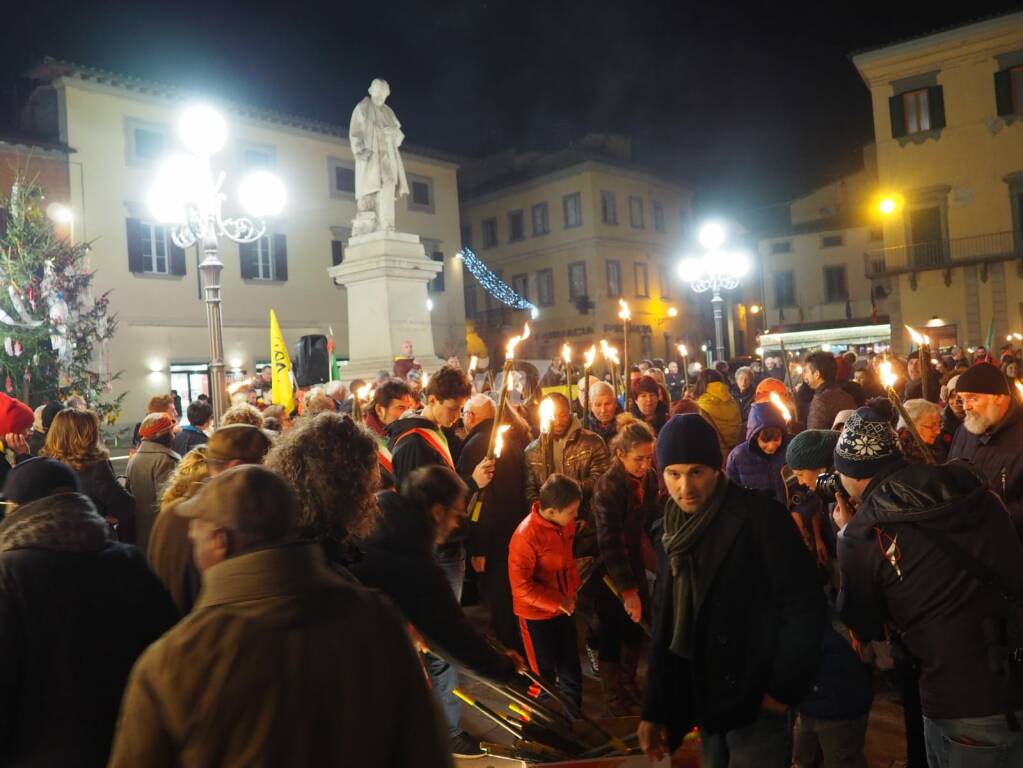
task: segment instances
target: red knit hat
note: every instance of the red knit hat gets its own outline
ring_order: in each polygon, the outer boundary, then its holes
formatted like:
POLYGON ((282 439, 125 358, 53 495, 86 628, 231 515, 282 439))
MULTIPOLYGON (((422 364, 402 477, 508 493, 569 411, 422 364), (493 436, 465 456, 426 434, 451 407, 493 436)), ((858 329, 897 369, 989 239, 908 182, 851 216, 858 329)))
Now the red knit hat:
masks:
POLYGON ((140 425, 139 432, 140 438, 144 440, 155 438, 172 430, 176 422, 170 415, 161 412, 147 415, 140 425))
POLYGON ((0 437, 9 433, 21 434, 31 428, 34 421, 34 412, 27 405, 0 392, 0 437))

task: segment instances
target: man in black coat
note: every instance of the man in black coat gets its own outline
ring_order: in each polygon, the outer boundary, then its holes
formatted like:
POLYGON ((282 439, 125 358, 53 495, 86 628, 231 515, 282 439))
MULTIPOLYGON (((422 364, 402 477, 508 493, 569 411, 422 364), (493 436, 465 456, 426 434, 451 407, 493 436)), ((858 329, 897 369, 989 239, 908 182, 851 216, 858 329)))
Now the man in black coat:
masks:
POLYGON ((141 652, 176 622, 177 614, 169 597, 135 546, 119 543, 90 500, 79 492, 78 476, 67 466, 49 458, 31 458, 12 468, 3 486, 3 497, 15 507, 0 524, 0 765, 63 766, 106 766, 122 694, 130 669, 141 652))
POLYGON ((894 626, 901 642, 920 663, 920 692, 929 765, 939 767, 974 764, 979 755, 1002 750, 1002 765, 1023 765, 1023 733, 1010 730, 1006 713, 1015 709, 1023 719, 1023 696, 1006 685, 1006 676, 991 669, 993 627, 1003 627, 1010 610, 998 593, 1002 589, 1023 600, 1023 550, 1002 502, 968 466, 958 462, 939 467, 904 461, 889 422, 866 406, 850 417, 835 449, 835 467, 854 510, 840 497, 834 517, 840 528, 837 551, 843 582, 838 604, 844 622, 863 640, 884 640, 886 623, 894 626), (968 556, 998 574, 999 586, 986 585, 963 564, 968 556))
POLYGON ((1010 389, 1008 380, 998 368, 986 363, 977 363, 959 376, 954 389, 961 399, 964 410, 963 422, 957 430, 949 452, 949 461, 960 459, 968 461, 1006 505, 1020 538, 1023 539, 1023 410, 1010 389))
MULTIPOLYGON (((523 652, 518 620, 513 611, 508 569, 509 542, 517 526, 530 510, 524 493, 526 472, 524 452, 530 436, 524 433, 526 425, 516 418, 506 416, 503 423, 512 425, 501 436, 503 449, 496 461, 492 482, 481 492, 479 509, 469 510, 467 548, 473 570, 479 575, 485 599, 490 611, 490 626, 498 640, 505 646, 523 652)), ((478 394, 469 399, 463 411, 463 421, 468 432, 457 467, 460 476, 469 486, 472 473, 486 455, 496 412, 495 402, 488 395, 478 394)))
POLYGON ((722 459, 715 429, 701 415, 687 414, 672 417, 659 434, 656 456, 671 498, 665 508, 663 541, 666 559, 661 569, 639 741, 646 754, 656 759, 675 749, 692 726, 700 726, 704 768, 757 765, 767 768, 787 768, 791 759, 790 730, 787 712, 806 696, 817 674, 826 619, 824 595, 816 578, 814 564, 789 514, 779 503, 730 482, 721 471, 722 459))

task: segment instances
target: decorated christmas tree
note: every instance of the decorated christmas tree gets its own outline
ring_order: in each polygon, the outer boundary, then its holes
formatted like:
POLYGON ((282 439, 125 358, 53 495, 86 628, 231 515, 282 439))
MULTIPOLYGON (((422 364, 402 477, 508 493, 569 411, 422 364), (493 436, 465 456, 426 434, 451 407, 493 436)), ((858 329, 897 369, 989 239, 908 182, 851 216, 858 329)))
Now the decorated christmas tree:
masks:
POLYGON ((119 416, 122 395, 111 397, 112 383, 120 375, 107 373, 104 348, 116 329, 116 316, 108 316, 108 295, 91 296, 92 273, 88 268, 89 243, 74 243, 58 235, 43 206, 45 202, 41 189, 32 181, 19 176, 0 209, 0 389, 34 407, 49 400, 78 395, 109 424, 119 416))

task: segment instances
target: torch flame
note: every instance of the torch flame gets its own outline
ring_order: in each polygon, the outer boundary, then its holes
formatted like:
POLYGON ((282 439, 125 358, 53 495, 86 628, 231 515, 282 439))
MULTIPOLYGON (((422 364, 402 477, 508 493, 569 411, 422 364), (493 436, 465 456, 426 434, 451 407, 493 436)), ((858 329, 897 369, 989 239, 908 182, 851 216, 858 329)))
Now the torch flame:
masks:
POLYGON ((618 314, 619 318, 627 321, 631 319, 631 312, 628 303, 623 299, 619 299, 620 311, 618 314))
MULTIPOLYGON (((360 401, 365 401, 370 393, 371 385, 365 385, 357 390, 357 396, 360 401)), ((424 372, 424 386, 426 377, 424 372)))
POLYGON ((1023 400, 1023 383, 1017 380, 1015 383, 1016 390, 1018 395, 1020 396, 1021 400, 1023 400))
POLYGON ((421 389, 424 390, 427 388, 430 378, 429 374, 424 370, 422 375, 421 382, 421 389))
POLYGON ((503 447, 503 435, 510 427, 510 425, 500 425, 497 429, 497 433, 494 448, 494 454, 495 458, 500 458, 503 447))
POLYGON ((616 347, 608 346, 605 352, 605 357, 616 365, 620 365, 620 361, 618 355, 618 351, 616 347))
POLYGON ((541 433, 548 434, 554 417, 554 403, 552 399, 548 397, 541 402, 539 413, 540 417, 540 425, 541 433))
POLYGON ((680 356, 684 358, 688 356, 687 348, 685 344, 679 344, 677 347, 680 356))
POLYGON ((591 368, 596 354, 596 345, 592 345, 584 354, 584 362, 587 369, 591 368))
POLYGON ((930 345, 930 338, 918 332, 907 324, 906 327, 913 341, 917 346, 930 345))
POLYGON ((789 409, 785 404, 782 399, 776 391, 771 391, 769 398, 771 403, 778 408, 786 423, 790 422, 792 417, 789 409))
POLYGON ((607 359, 609 346, 606 339, 601 339, 599 343, 600 344, 601 352, 605 359, 607 359))
POLYGON ((879 367, 882 383, 887 388, 893 388, 898 377, 893 370, 892 363, 886 360, 879 367))
POLYGON ((470 374, 476 371, 478 363, 478 355, 472 355, 470 359, 469 366, 469 370, 470 374))
POLYGON ((523 335, 512 337, 506 345, 506 358, 510 360, 514 359, 516 347, 520 342, 530 338, 530 328, 527 321, 524 325, 523 335))
POLYGON ((572 352, 572 348, 568 343, 564 343, 562 349, 562 357, 563 361, 567 364, 571 364, 572 352))

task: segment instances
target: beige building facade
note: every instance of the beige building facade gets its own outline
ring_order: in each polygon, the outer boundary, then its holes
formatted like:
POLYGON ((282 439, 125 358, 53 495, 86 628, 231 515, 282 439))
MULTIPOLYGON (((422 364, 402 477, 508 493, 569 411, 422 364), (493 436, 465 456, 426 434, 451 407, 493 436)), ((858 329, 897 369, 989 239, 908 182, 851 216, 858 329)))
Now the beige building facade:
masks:
MULTIPOLYGON (((538 315, 531 321, 534 337, 528 357, 551 359, 566 341, 575 347, 578 362, 584 349, 604 338, 622 350, 624 335, 619 300, 627 301, 632 315, 628 349, 631 361, 655 357, 675 357, 674 347, 700 319, 699 299, 677 279, 677 266, 692 219, 693 190, 630 163, 627 138, 611 136, 588 137, 575 149, 547 154, 503 154, 464 169, 462 181, 462 238, 500 278, 537 307, 538 315)), ((505 339, 530 319, 527 311, 512 311, 488 295, 476 281, 466 277, 466 314, 489 349, 501 356, 505 339)))
MULTIPOLYGON (((199 256, 195 248, 184 251, 173 246, 168 229, 153 221, 145 203, 158 164, 165 155, 179 149, 175 133, 176 116, 195 96, 170 87, 49 59, 29 75, 38 84, 25 110, 35 129, 72 148, 68 202, 75 213, 74 237, 91 242, 96 292, 110 291, 110 308, 118 317, 118 330, 106 353, 109 370, 123 372, 114 391, 126 391, 123 424, 138 420, 150 395, 175 388, 186 402, 206 387, 209 341, 197 269, 199 256)), ((248 247, 221 238, 225 361, 235 376, 250 375, 269 358, 269 310, 275 310, 289 348, 303 335, 334 333, 338 357, 346 357, 349 334, 360 330, 348 327, 345 289, 334 284, 326 270, 342 260, 355 211, 353 162, 345 128, 265 110, 218 103, 230 127, 226 147, 212 160, 213 170, 226 172, 224 216, 238 215, 237 186, 248 170, 270 169, 282 179, 288 194, 283 214, 269 221, 267 237, 248 247)), ((444 264, 443 273, 423 293, 424 304, 430 298, 436 356, 465 355, 465 326, 461 262, 456 259, 460 234, 456 161, 427 150, 406 147, 403 153, 412 194, 398 205, 397 229, 420 236, 428 255, 444 264)))
POLYGON ((905 349, 910 341, 901 327, 930 325, 943 346, 957 342, 963 345, 1000 344, 1007 334, 1023 329, 1023 12, 1016 12, 857 54, 852 59, 872 96, 877 153, 878 184, 881 193, 898 204, 883 224, 884 244, 867 250, 862 271, 886 292, 895 349, 905 349))

